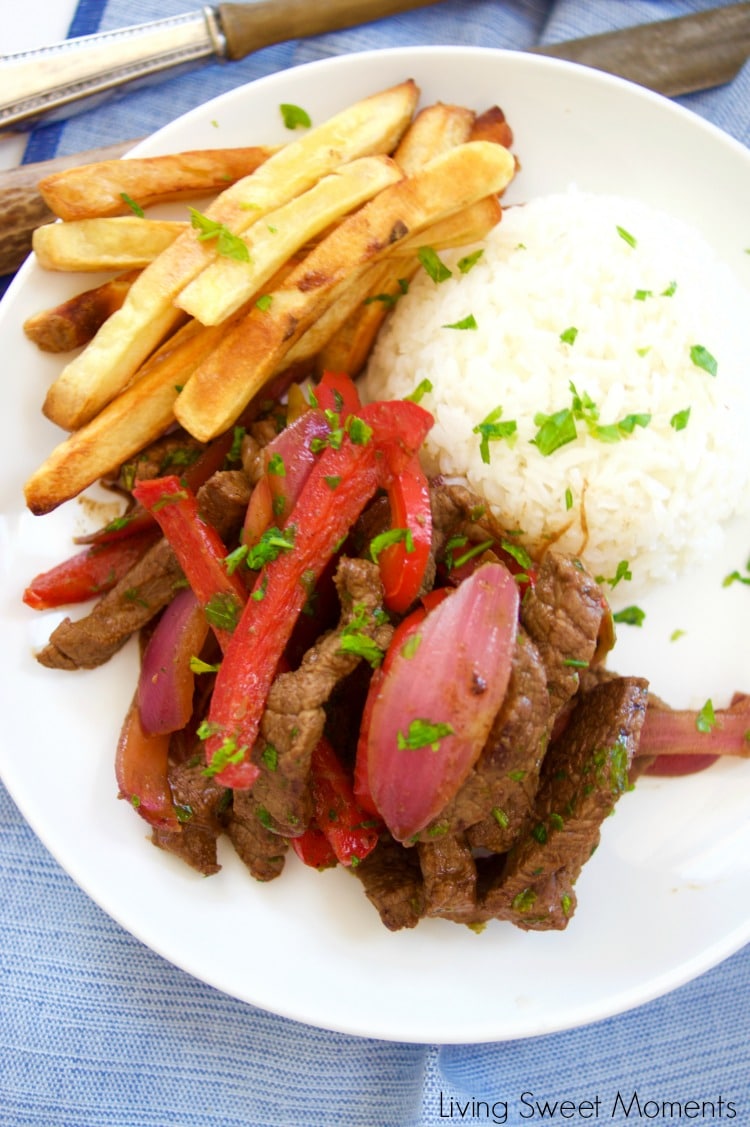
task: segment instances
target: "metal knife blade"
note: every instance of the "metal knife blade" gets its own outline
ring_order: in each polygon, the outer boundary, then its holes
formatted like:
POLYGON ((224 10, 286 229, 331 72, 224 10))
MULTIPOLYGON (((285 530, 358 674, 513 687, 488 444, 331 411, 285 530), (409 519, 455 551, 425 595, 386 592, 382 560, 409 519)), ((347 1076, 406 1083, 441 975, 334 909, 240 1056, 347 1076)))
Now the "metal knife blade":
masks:
POLYGON ((116 30, 71 39, 54 45, 0 57, 0 130, 66 118, 102 100, 122 86, 142 85, 168 77, 174 70, 198 66, 210 60, 236 60, 265 47, 292 39, 307 37, 368 22, 436 2, 440 0, 327 0, 319 4, 308 0, 255 0, 251 3, 227 3, 116 30))
POLYGON ((721 85, 731 81, 750 55, 750 3, 745 2, 710 9, 687 16, 668 19, 534 49, 535 53, 579 63, 622 77, 671 97, 721 85))

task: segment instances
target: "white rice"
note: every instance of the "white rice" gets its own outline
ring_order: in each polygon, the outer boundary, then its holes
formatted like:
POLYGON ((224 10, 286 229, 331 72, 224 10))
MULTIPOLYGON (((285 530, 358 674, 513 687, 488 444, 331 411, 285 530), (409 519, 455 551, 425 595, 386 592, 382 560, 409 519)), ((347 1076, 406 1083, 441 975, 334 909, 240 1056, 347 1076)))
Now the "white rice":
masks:
POLYGON ((574 191, 510 208, 485 243, 482 258, 465 274, 456 266, 467 250, 440 254, 454 274, 439 285, 420 269, 381 333, 363 381, 367 398, 402 398, 427 379, 433 387, 420 402, 436 417, 424 451, 429 471, 463 479, 484 496, 509 529, 521 529, 532 551, 554 540, 560 548, 578 554, 597 576, 613 577, 620 561, 628 561, 633 577, 628 593, 650 581, 666 581, 721 549, 723 521, 750 508, 750 358, 747 351, 750 296, 696 231, 636 201, 574 191), (598 408, 600 425, 614 424, 630 415, 651 415, 647 424, 611 444, 591 435, 584 421, 576 421, 577 438, 547 456, 532 442, 539 428, 534 418, 572 407, 571 383, 598 408), (476 426, 501 407, 500 421, 516 421, 516 439, 489 441, 489 464, 482 460, 476 426), (707 350, 719 365, 712 376, 690 357, 695 345, 707 350), (448 328, 473 314, 477 329, 448 328), (677 430, 671 419, 690 408, 687 425, 677 430), (577 330, 573 344, 560 339, 571 328, 577 330))

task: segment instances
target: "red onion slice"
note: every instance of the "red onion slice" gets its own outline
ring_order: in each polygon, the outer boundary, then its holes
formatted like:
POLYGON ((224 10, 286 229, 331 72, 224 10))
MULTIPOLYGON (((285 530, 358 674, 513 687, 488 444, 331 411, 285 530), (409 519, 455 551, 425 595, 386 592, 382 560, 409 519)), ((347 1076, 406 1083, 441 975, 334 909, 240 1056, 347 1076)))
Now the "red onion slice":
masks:
POLYGON ((370 790, 376 806, 393 836, 402 842, 410 839, 436 817, 463 782, 481 751, 506 692, 517 633, 519 600, 518 588, 508 569, 500 563, 480 566, 458 589, 429 612, 418 631, 393 658, 373 705, 367 752, 370 790))
POLYGON ((180 592, 164 612, 145 650, 142 661, 138 689, 138 704, 143 731, 148 735, 178 731, 189 722, 193 705, 194 675, 190 668, 190 658, 199 654, 207 637, 209 626, 203 609, 190 588, 180 592))

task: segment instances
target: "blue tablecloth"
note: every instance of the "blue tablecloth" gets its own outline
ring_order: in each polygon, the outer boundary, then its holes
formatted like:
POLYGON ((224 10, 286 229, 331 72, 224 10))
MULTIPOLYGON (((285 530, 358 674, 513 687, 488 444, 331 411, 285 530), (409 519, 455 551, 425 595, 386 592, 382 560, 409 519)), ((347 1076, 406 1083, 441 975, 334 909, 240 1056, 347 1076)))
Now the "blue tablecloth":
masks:
MULTIPOLYGON (((750 1124, 750 1005, 750 948, 670 995, 619 1017, 564 1034, 494 1045, 444 1046, 397 1044, 354 1038, 298 1025, 228 998, 170 965, 125 932, 86 897, 49 856, 0 787, 0 1127, 330 1127, 436 1127, 444 1123, 523 1123, 529 1120, 681 1123, 731 1120, 750 1124)), ((524 47, 713 7, 699 0, 446 0, 440 4, 363 27, 269 48, 231 66, 212 65, 149 90, 135 93, 65 123, 38 129, 30 139, 26 160, 37 160, 147 133, 215 94, 279 69, 330 55, 398 44, 455 44, 524 47)), ((190 7, 184 0, 81 0, 70 33, 81 34, 178 13, 190 7)), ((679 100, 750 146, 750 65, 728 86, 679 100)))

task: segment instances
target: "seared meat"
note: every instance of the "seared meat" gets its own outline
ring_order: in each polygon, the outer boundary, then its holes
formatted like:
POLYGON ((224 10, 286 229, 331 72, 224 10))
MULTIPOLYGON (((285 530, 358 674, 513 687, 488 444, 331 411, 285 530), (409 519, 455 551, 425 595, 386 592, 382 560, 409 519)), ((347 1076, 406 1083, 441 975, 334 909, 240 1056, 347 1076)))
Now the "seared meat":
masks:
POLYGON ((577 691, 579 682, 578 667, 588 667, 596 653, 598 636, 605 613, 605 604, 601 590, 593 578, 577 560, 550 550, 545 556, 540 566, 534 586, 525 593, 521 609, 521 621, 538 649, 546 671, 552 714, 556 715, 577 691))
POLYGON ((437 838, 430 843, 422 842, 417 846, 420 865, 424 882, 425 916, 443 917, 458 922, 471 923, 476 917, 476 899, 477 871, 471 849, 464 834, 452 834, 437 838))
POLYGON ((374 850, 357 866, 350 870, 362 883, 366 895, 377 910, 384 925, 391 931, 415 927, 424 914, 424 888, 416 849, 405 849, 387 834, 383 834, 374 850))
POLYGON ((481 898, 480 910, 484 916, 508 919, 523 929, 565 928, 575 908, 574 886, 582 867, 599 842, 601 823, 612 812, 619 797, 630 787, 630 766, 636 751, 647 706, 647 681, 624 677, 608 681, 581 695, 562 735, 550 745, 544 763, 531 826, 512 847, 501 867, 497 866, 481 898))
MULTIPOLYGON (((36 656, 41 665, 61 669, 94 668, 104 663, 123 646, 130 637, 154 618, 172 599, 177 589, 184 585, 184 576, 171 547, 166 540, 160 539, 130 570, 116 586, 99 600, 87 615, 75 622, 67 618, 52 632, 49 642, 36 656)), ((227 471, 214 474, 199 491, 198 498, 204 518, 216 527, 223 539, 230 539, 241 525, 249 498, 249 483, 240 471, 227 471)))
POLYGON ((40 664, 52 668, 69 670, 95 668, 104 663, 121 649, 130 636, 146 624, 172 600, 178 588, 184 584, 184 576, 169 544, 163 539, 157 542, 112 589, 99 600, 87 615, 75 622, 66 617, 53 631, 47 644, 36 656, 40 664))
POLYGON ((181 820, 181 828, 176 832, 158 829, 152 831, 152 840, 155 845, 178 856, 193 868, 205 875, 210 875, 219 871, 220 867, 217 860, 217 840, 223 830, 223 818, 226 808, 229 792, 204 774, 205 763, 201 755, 186 763, 171 767, 169 773, 169 782, 173 798, 181 820))
POLYGON ((267 813, 250 790, 239 790, 234 792, 232 806, 228 813, 227 832, 236 851, 255 879, 262 881, 269 881, 280 875, 283 869, 289 841, 266 827, 267 813))
POLYGON ((326 718, 324 706, 337 685, 352 673, 361 660, 357 653, 342 649, 342 638, 353 631, 373 640, 381 650, 386 650, 393 629, 380 613, 383 594, 377 566, 369 561, 343 557, 334 576, 342 610, 338 628, 323 635, 304 656, 299 669, 279 675, 271 687, 261 725, 261 736, 252 755, 261 772, 252 792, 270 817, 269 825, 278 833, 295 837, 303 832, 311 817, 311 798, 308 783, 312 751, 322 736, 326 718))

